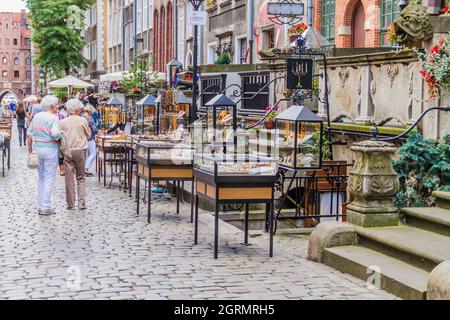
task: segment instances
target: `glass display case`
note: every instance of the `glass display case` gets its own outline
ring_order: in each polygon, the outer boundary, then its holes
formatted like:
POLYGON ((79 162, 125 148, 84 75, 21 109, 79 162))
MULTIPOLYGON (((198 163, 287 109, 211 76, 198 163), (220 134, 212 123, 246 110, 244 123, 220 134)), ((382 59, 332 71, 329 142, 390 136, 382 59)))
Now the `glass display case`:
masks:
POLYGON ((207 121, 206 121, 208 129, 208 142, 216 142, 227 143, 231 142, 236 144, 236 137, 234 133, 237 128, 237 107, 234 101, 222 94, 219 94, 207 103, 206 102, 207 112, 207 121))
POLYGON ((322 119, 315 114, 306 107, 302 106, 292 106, 278 115, 275 120, 276 129, 275 142, 275 147, 272 153, 277 153, 279 158, 281 167, 294 170, 303 169, 320 169, 322 164, 322 144, 323 126, 322 119))
POLYGON ((142 141, 136 144, 136 160, 140 163, 149 166, 191 166, 193 159, 193 150, 190 144, 177 144, 168 142, 156 141, 142 141))
POLYGON ((276 176, 278 169, 278 161, 274 158, 245 154, 219 154, 203 155, 196 154, 194 157, 194 169, 200 172, 216 177, 231 177, 236 179, 232 182, 239 183, 239 177, 241 177, 243 182, 248 182, 248 177, 251 176, 255 177, 276 176))

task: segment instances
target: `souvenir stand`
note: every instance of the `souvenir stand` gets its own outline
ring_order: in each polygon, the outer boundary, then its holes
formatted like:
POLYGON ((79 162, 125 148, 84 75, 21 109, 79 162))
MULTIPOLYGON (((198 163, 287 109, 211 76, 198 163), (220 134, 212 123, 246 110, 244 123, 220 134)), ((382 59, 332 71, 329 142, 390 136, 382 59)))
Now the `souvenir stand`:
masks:
POLYGON ((12 125, 6 121, 0 120, 0 149, 2 160, 2 175, 4 178, 5 172, 5 160, 7 165, 8 171, 10 168, 10 154, 11 146, 10 148, 11 141, 11 137, 12 125))
POLYGON ((106 104, 100 108, 102 128, 96 137, 97 161, 97 166, 98 181, 100 182, 103 177, 103 186, 107 187, 106 176, 108 163, 110 166, 111 180, 108 186, 112 186, 114 176, 118 176, 120 188, 127 188, 127 161, 127 143, 131 143, 122 130, 117 134, 111 133, 120 129, 124 129, 127 120, 127 116, 123 109, 123 104, 117 97, 113 96, 106 104))
POLYGON ((145 130, 145 123, 153 123, 153 130, 155 133, 156 124, 157 110, 155 100, 157 99, 153 95, 149 94, 140 100, 141 101, 136 102, 136 132, 141 133, 139 134, 144 134, 145 130))
POLYGON ((188 125, 190 117, 191 109, 191 103, 190 99, 185 96, 183 92, 172 89, 167 90, 161 90, 158 102, 159 110, 160 108, 159 132, 175 131, 182 123, 185 128, 188 125))
MULTIPOLYGON (((208 127, 212 126, 215 132, 209 133, 200 153, 196 150, 194 159, 195 198, 194 221, 195 225, 194 244, 198 244, 198 206, 200 198, 212 203, 215 208, 214 243, 214 259, 218 258, 219 228, 219 209, 222 204, 245 204, 245 219, 244 242, 248 245, 249 203, 262 203, 266 205, 266 214, 269 221, 273 222, 274 194, 274 186, 277 178, 278 166, 278 161, 273 158, 245 154, 245 150, 238 150, 237 146, 236 125, 236 104, 230 99, 223 95, 218 95, 207 103, 208 127)), ((273 236, 270 232, 269 255, 273 256, 273 236)))
MULTIPOLYGON (((192 185, 192 195, 194 190, 192 163, 193 159, 193 150, 191 144, 185 144, 172 142, 144 141, 136 144, 136 159, 137 163, 136 186, 137 210, 137 214, 139 214, 140 206, 140 180, 142 179, 148 183, 148 197, 147 212, 148 222, 151 223, 151 183, 154 182, 166 181, 167 182, 171 181, 175 182, 176 190, 176 198, 177 206, 176 211, 179 215, 180 202, 182 195, 182 189, 179 184, 184 181, 189 181, 192 185)), ((193 201, 191 201, 191 223, 193 218, 193 201)))

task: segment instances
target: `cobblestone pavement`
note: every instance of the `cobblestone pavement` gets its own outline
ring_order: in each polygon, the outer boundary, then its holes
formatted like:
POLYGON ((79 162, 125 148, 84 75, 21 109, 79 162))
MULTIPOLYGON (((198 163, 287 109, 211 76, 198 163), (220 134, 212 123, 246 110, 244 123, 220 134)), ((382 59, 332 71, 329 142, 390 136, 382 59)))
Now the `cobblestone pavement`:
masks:
POLYGON ((189 223, 189 204, 183 204, 180 216, 175 214, 174 200, 153 203, 153 223, 147 224, 145 215, 136 216, 134 200, 117 189, 104 189, 95 178, 88 178, 88 210, 74 213, 66 212, 65 207, 63 178, 58 175, 53 200, 58 213, 53 216, 38 216, 36 211, 37 173, 26 168, 26 147, 19 147, 17 141, 13 141, 12 154, 12 168, 0 182, 0 299, 253 299, 393 299, 394 297, 381 290, 369 290, 364 282, 323 265, 305 260, 307 244, 307 237, 275 238, 274 258, 268 258, 268 235, 250 238, 250 246, 243 246, 243 232, 221 221, 220 231, 219 260, 213 260, 213 217, 208 213, 200 212, 199 245, 193 246, 193 224, 189 223))

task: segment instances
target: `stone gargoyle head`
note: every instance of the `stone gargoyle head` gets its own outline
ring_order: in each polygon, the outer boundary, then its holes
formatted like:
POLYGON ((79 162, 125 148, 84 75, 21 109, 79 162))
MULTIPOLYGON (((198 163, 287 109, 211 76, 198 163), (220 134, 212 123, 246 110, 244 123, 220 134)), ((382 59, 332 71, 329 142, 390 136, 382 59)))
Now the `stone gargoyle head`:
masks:
POLYGON ((411 0, 408 4, 401 12, 399 17, 393 21, 399 43, 409 46, 416 44, 423 41, 430 41, 433 36, 433 28, 431 24, 429 15, 425 6, 423 6, 421 0, 411 0))

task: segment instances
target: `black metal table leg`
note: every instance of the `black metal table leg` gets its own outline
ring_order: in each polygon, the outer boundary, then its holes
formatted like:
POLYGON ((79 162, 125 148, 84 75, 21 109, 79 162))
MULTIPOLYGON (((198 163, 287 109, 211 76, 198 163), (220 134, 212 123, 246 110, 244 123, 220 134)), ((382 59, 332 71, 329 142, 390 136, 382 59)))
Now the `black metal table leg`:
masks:
POLYGON ((214 259, 217 259, 218 257, 218 241, 219 223, 219 206, 216 202, 215 209, 215 219, 214 238, 214 259))
POLYGON ((195 215, 194 222, 194 244, 197 244, 198 242, 198 213, 199 199, 198 195, 195 195, 195 207, 194 211, 195 215))
POLYGON ((194 206, 194 189, 195 191, 194 187, 195 185, 194 181, 192 181, 191 190, 191 213, 190 220, 191 224, 193 222, 194 206))
POLYGON ((147 190, 148 192, 148 201, 147 205, 148 211, 148 223, 151 223, 151 194, 152 190, 150 181, 151 181, 149 176, 149 185, 147 190))
POLYGON ((248 240, 249 222, 249 204, 247 203, 245 203, 245 212, 244 229, 244 243, 247 244, 248 244, 248 240))
POLYGON ((139 215, 140 203, 140 178, 137 174, 136 179, 136 193, 137 209, 137 215, 139 215))
POLYGON ((176 213, 179 214, 180 210, 180 181, 176 181, 176 202, 177 200, 176 207, 176 213))

